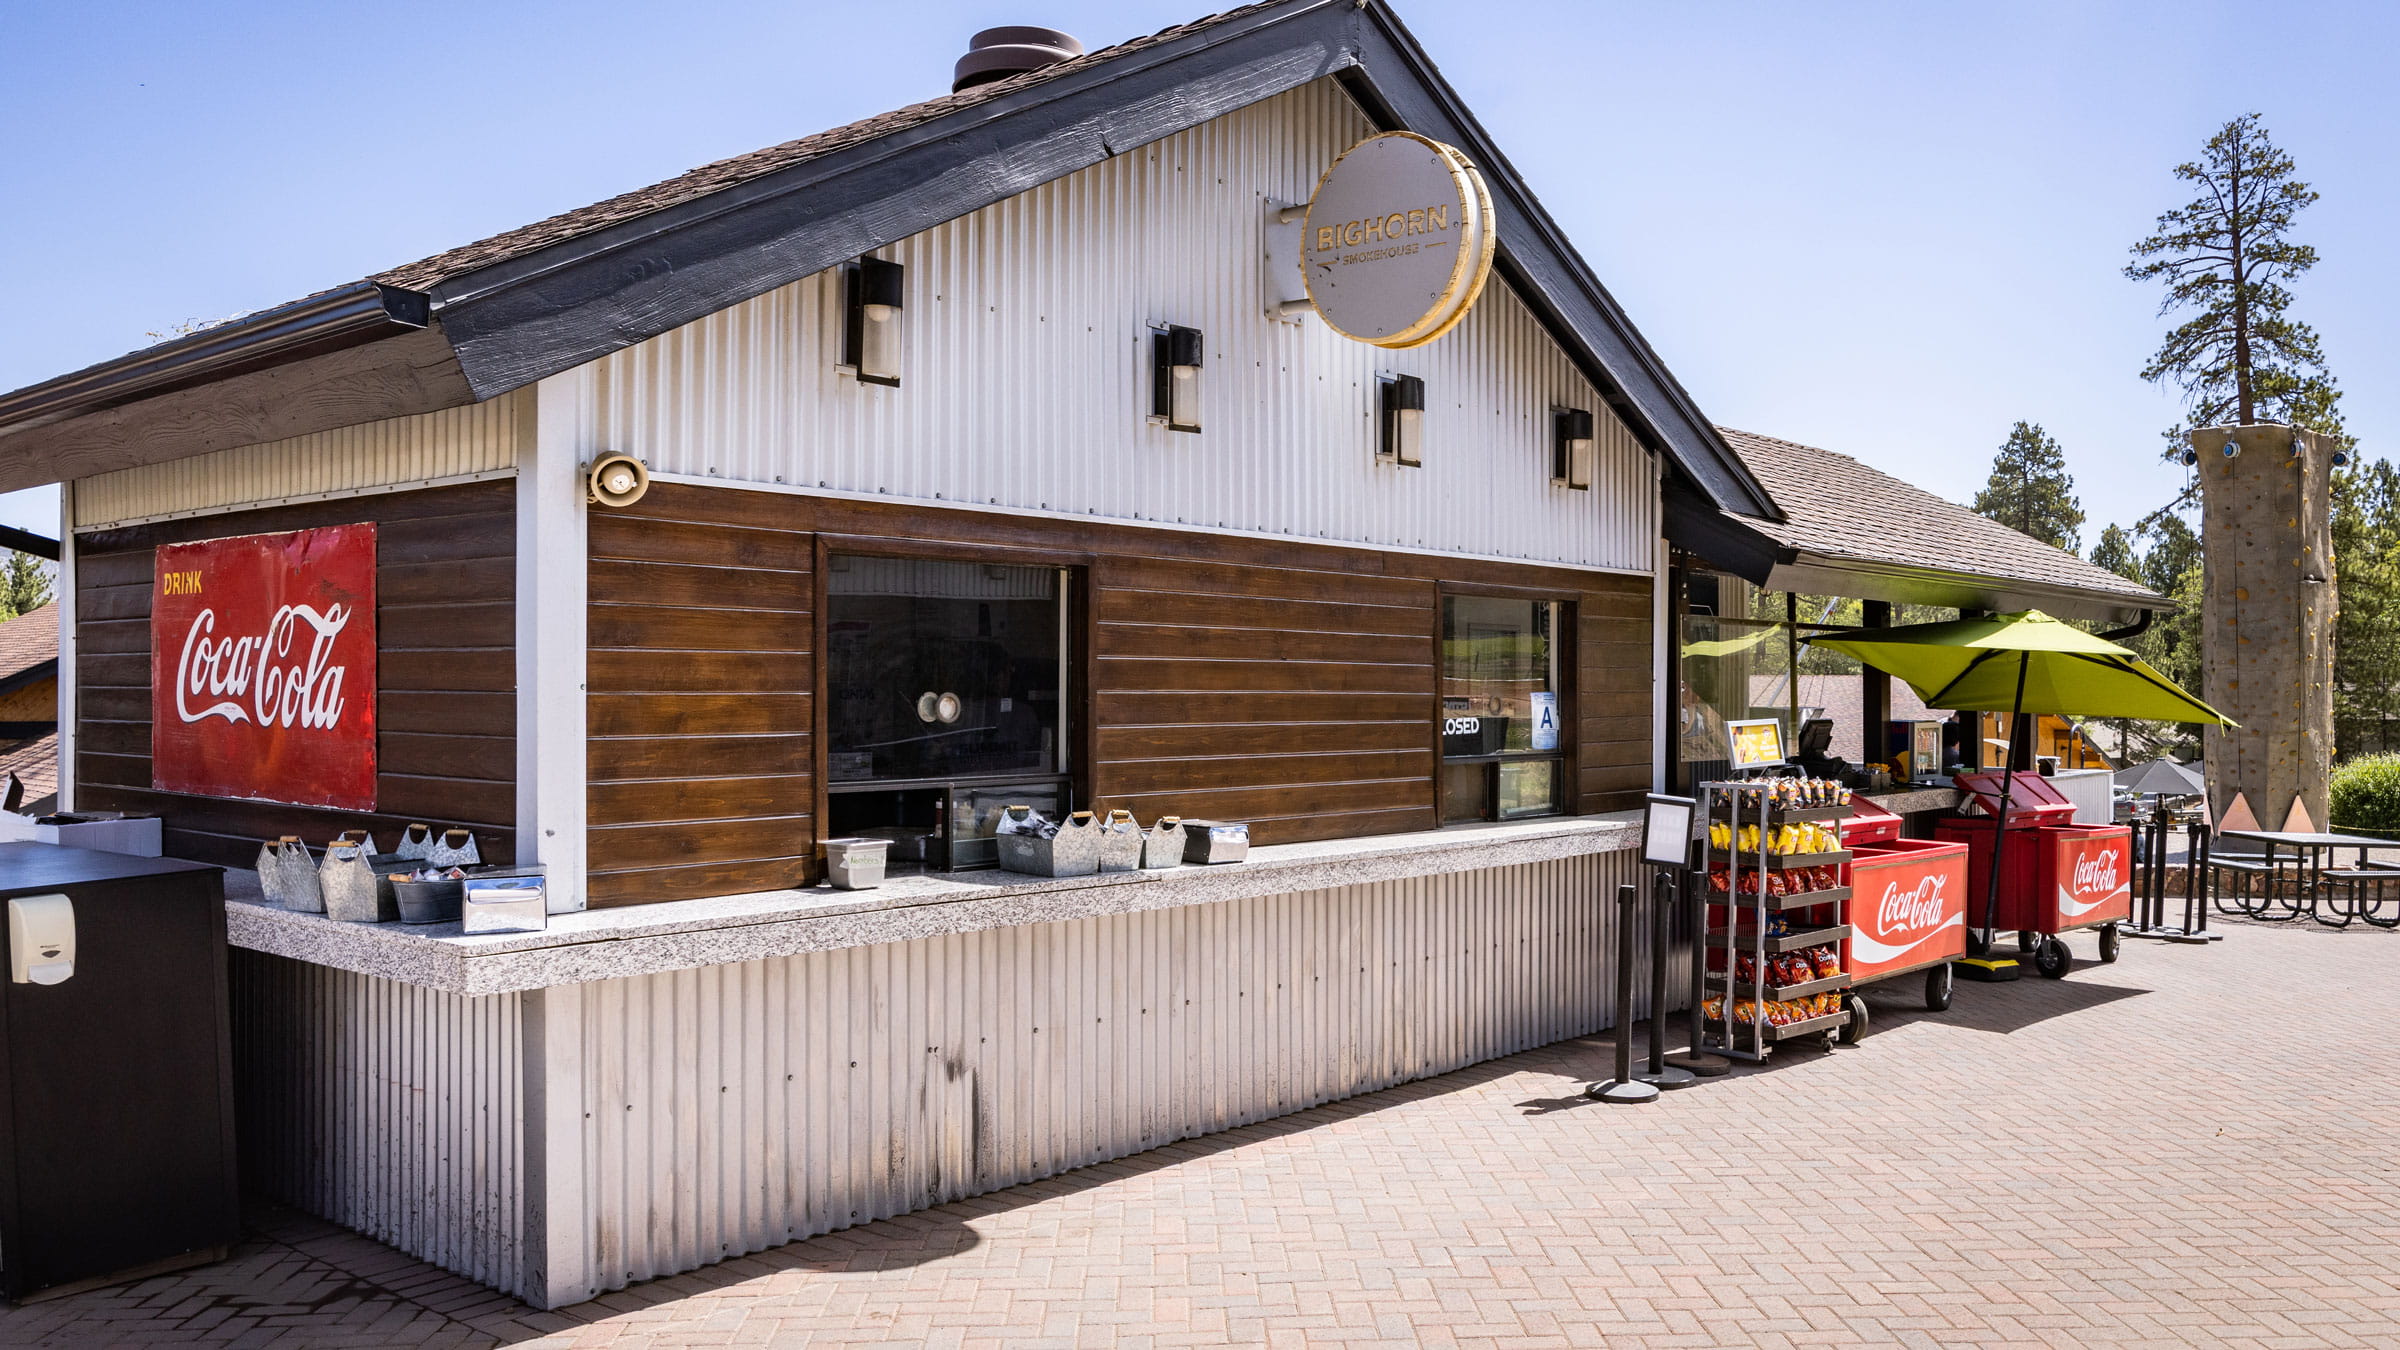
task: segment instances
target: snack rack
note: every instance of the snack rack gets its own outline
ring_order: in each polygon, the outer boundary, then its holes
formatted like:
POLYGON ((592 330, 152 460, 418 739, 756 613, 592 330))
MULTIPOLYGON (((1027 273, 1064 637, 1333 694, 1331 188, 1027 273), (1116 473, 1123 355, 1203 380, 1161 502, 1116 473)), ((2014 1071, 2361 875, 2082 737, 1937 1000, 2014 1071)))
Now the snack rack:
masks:
POLYGON ((1706 1010, 1699 1050, 1763 1061, 1779 1043, 1811 1037, 1827 1045, 1859 1024, 1846 972, 1782 980, 1772 968, 1777 958, 1828 945, 1837 952, 1852 930, 1841 918, 1851 890, 1844 885, 1812 885, 1807 889, 1786 889, 1814 869, 1826 869, 1823 877, 1838 879, 1851 853, 1838 847, 1803 853, 1778 847, 1778 832, 1794 826, 1819 827, 1838 845, 1839 823, 1850 815, 1846 792, 1836 804, 1800 805, 1779 801, 1780 789, 1772 780, 1702 784, 1706 813, 1698 883, 1705 887, 1708 955, 1702 994, 1706 1010), (1776 1023, 1768 1004, 1818 999, 1837 994, 1834 1009, 1776 1023))

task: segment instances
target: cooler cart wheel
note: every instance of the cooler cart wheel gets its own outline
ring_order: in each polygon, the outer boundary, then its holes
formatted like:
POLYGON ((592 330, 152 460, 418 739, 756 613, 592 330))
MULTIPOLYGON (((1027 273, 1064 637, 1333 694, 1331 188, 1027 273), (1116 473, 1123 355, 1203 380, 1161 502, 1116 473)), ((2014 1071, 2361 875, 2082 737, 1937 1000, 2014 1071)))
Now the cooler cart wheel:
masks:
POLYGON ((2019 954, 2027 954, 2034 953, 2039 945, 2039 939, 2035 933, 2028 931, 2019 931, 2016 936, 2019 954))
POLYGON ((1924 998, 1926 1009, 1935 1012, 1946 1011, 1951 1005, 1953 994, 1953 974, 1951 965, 1946 961, 1927 968, 1924 998))
POLYGON ((2099 960, 2103 963, 2113 963, 2118 959, 2120 942, 2119 923, 2111 922, 2102 926, 2099 931, 2099 960))
POLYGON ((1848 1021, 1834 1033, 1840 1044, 1856 1045, 1869 1029, 1870 1020, 1865 1001, 1853 993, 1845 992, 1842 999, 1843 1006, 1848 1015, 1848 1021))
POLYGON ((2064 978, 2071 965, 2071 954, 2065 943, 2057 936, 2049 936, 2041 940, 2034 952, 2034 962, 2037 972, 2043 977, 2049 979, 2064 978))

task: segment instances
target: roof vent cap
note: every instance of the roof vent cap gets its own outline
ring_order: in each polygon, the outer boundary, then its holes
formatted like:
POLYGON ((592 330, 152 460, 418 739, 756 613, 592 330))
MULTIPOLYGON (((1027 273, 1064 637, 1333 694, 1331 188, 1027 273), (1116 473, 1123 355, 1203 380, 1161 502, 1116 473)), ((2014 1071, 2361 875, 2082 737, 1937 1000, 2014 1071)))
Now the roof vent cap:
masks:
POLYGON ((1085 48, 1077 39, 1062 31, 1038 26, 1004 26, 985 29, 971 36, 968 52, 957 61, 954 70, 953 93, 1059 63, 1084 54, 1085 48))

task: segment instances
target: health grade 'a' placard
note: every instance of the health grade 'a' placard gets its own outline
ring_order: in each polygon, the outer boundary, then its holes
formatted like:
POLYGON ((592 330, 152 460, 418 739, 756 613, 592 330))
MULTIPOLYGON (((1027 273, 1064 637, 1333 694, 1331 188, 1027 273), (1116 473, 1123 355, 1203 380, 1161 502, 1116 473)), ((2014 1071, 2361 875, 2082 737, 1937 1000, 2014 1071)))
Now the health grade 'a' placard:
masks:
POLYGON ((152 781, 157 790, 368 811, 376 806, 376 526, 364 523, 162 546, 157 550, 151 623, 153 715, 152 781))

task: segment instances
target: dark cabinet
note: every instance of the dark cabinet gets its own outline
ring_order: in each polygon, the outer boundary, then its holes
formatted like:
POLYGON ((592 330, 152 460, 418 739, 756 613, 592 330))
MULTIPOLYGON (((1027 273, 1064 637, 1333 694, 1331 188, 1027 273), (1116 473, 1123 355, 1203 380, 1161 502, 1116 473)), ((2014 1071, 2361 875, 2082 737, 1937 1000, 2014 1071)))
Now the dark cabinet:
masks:
POLYGON ((13 1299, 101 1284, 219 1258, 239 1237, 226 976, 226 923, 218 868, 34 843, 0 844, 0 934, 8 961, 0 971, 0 1292, 13 1299), (55 983, 17 982, 19 932, 61 912, 57 903, 25 905, 11 917, 8 902, 64 895, 73 920, 72 967, 60 978, 55 951, 27 944, 36 976, 55 983))

